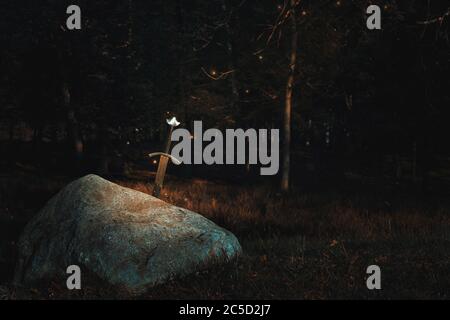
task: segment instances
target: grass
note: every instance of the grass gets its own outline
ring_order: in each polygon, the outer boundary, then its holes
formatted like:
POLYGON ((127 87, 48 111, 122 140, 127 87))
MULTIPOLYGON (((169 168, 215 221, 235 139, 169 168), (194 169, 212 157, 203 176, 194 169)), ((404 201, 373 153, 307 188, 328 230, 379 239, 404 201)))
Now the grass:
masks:
MULTIPOLYGON (((139 298, 148 299, 407 299, 450 298, 450 278, 447 273, 450 268, 450 218, 448 201, 444 198, 421 198, 411 195, 399 195, 388 191, 380 192, 356 190, 344 190, 316 193, 294 190, 288 195, 279 194, 272 186, 233 185, 197 179, 181 180, 171 178, 162 192, 162 200, 198 212, 234 233, 243 245, 244 255, 237 261, 229 265, 217 267, 153 288, 139 298), (382 268, 382 291, 369 291, 366 287, 366 268, 373 263, 382 268)), ((83 276, 84 289, 75 293, 64 290, 64 281, 55 280, 46 287, 14 289, 10 286, 15 253, 15 243, 24 224, 55 192, 67 182, 65 178, 55 179, 22 177, 12 180, 2 180, 0 218, 10 224, 3 224, 1 240, 1 264, 4 276, 0 281, 0 299, 28 298, 43 299, 60 299, 131 298, 90 275, 83 276)), ((135 179, 117 179, 116 183, 150 194, 152 185, 135 179)))

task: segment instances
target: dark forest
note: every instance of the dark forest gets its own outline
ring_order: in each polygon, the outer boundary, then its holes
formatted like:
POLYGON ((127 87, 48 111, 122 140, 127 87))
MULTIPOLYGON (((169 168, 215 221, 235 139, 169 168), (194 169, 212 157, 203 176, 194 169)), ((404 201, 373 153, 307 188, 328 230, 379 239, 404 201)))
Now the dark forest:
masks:
MULTIPOLYGON (((447 248, 450 240, 450 46, 449 33, 450 5, 448 1, 354 0, 206 0, 41 1, 22 0, 3 2, 0 30, 0 299, 97 299, 102 298, 193 299, 450 299, 450 253, 447 248), (116 190, 116 185, 146 194, 143 202, 128 204, 127 209, 143 206, 152 195, 173 206, 196 212, 236 236, 243 251, 234 260, 202 268, 166 279, 136 293, 119 286, 113 271, 83 265, 76 245, 95 248, 90 260, 114 244, 86 239, 81 212, 93 217, 93 212, 81 207, 74 209, 75 203, 84 203, 86 195, 75 198, 76 191, 60 191, 72 181, 88 176, 82 190, 101 190, 89 184, 93 176, 108 180, 107 190, 116 190), (197 139, 193 121, 201 121, 205 129, 279 130, 279 169, 275 175, 260 175, 260 165, 250 161, 250 150, 244 151, 245 161, 234 164, 173 164, 165 155, 149 158, 150 153, 169 151, 172 128, 166 120, 173 117, 197 139), (37 265, 51 259, 35 247, 30 259, 25 238, 48 247, 67 240, 70 257, 54 253, 55 263, 63 273, 46 274, 37 281, 18 284, 18 273, 22 281, 42 272, 37 265), (67 290, 65 264, 72 261, 82 268, 83 289, 67 290), (382 290, 368 290, 366 269, 373 264, 382 270, 382 290), (381 29, 369 29, 367 8, 374 4, 380 9, 381 29), (70 29, 68 7, 74 4, 81 9, 80 28, 70 29), (74 213, 65 221, 55 208, 51 217, 52 196, 63 209, 74 213), (81 221, 69 232, 70 219, 81 221)), ((128 191, 106 191, 100 195, 112 211, 128 191)), ((156 246, 145 261, 150 267, 152 256, 171 254, 156 246)), ((134 229, 124 221, 120 228, 134 229)))

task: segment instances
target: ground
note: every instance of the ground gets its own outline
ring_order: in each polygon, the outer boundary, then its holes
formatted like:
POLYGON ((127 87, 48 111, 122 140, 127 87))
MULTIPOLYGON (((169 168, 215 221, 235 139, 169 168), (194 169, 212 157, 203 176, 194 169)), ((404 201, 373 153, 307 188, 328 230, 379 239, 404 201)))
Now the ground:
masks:
MULTIPOLYGON (((294 188, 289 194, 280 194, 273 185, 242 185, 196 179, 179 179, 170 177, 162 193, 163 200, 200 213, 236 235, 242 244, 244 254, 238 261, 159 286, 138 298, 151 299, 380 299, 410 298, 415 299, 450 298, 450 279, 447 275, 450 268, 450 227, 449 202, 446 197, 422 196, 412 193, 398 193, 382 186, 375 188, 342 188, 334 190, 312 192, 294 188), (366 268, 373 264, 380 265, 382 272, 382 290, 369 291, 366 286, 366 268)), ((72 178, 63 176, 50 178, 21 168, 20 171, 1 174, 0 222, 0 299, 15 299, 19 298, 52 299, 131 298, 126 294, 88 275, 83 278, 83 290, 69 293, 63 281, 56 279, 48 285, 34 288, 15 288, 11 285, 17 240, 24 225, 45 203, 54 194, 72 178)), ((138 171, 129 176, 109 178, 120 184, 150 194, 153 182, 147 173, 138 171)))

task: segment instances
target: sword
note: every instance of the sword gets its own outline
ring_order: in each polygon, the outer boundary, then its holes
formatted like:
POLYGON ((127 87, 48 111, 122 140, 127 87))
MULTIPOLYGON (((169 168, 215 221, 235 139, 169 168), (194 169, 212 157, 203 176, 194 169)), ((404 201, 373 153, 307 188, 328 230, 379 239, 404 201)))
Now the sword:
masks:
POLYGON ((170 127, 167 141, 166 145, 165 152, 158 152, 149 154, 149 158, 157 156, 160 156, 160 159, 155 180, 154 189, 153 187, 152 195, 159 198, 161 190, 163 187, 164 179, 169 159, 171 159, 174 164, 177 165, 181 164, 181 161, 180 161, 171 155, 169 153, 171 145, 171 136, 174 128, 180 125, 180 122, 177 121, 176 117, 165 120, 170 127))

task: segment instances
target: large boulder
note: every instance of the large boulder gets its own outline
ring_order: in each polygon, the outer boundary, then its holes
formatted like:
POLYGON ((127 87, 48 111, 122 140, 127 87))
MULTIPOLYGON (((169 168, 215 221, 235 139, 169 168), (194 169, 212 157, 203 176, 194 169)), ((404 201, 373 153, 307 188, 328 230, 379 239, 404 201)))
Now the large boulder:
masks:
POLYGON ((114 184, 95 175, 89 175, 71 183, 50 200, 44 208, 26 226, 19 243, 19 259, 14 280, 18 284, 28 284, 61 276, 68 277, 66 270, 69 265, 78 265, 81 269, 94 274, 112 284, 134 293, 141 293, 150 287, 164 282, 171 278, 185 275, 208 267, 214 264, 228 262, 240 254, 241 246, 233 234, 200 215, 191 211, 171 205, 152 196, 114 184))

